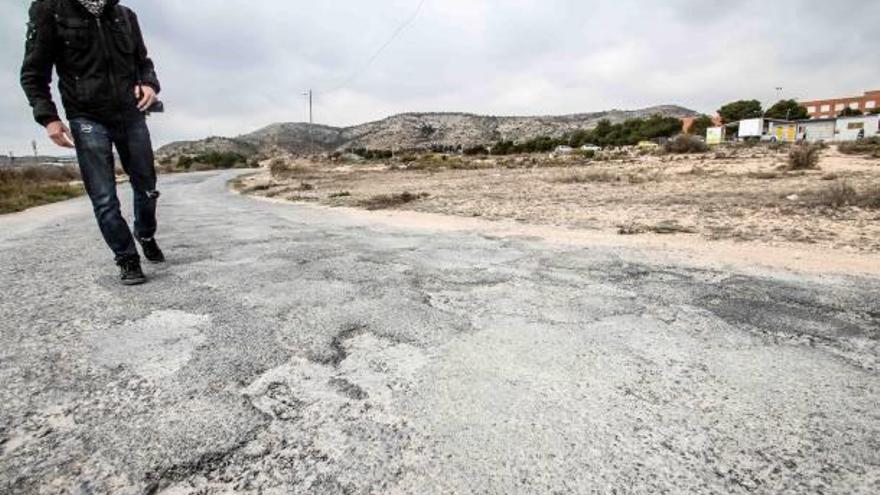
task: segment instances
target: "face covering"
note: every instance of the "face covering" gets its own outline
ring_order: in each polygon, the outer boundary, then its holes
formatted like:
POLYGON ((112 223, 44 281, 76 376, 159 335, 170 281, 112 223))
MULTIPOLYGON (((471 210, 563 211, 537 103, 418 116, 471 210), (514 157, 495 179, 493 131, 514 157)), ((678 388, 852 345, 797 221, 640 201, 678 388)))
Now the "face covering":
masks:
POLYGON ((107 0, 78 0, 80 4, 84 6, 89 12, 95 16, 100 16, 106 6, 107 0))

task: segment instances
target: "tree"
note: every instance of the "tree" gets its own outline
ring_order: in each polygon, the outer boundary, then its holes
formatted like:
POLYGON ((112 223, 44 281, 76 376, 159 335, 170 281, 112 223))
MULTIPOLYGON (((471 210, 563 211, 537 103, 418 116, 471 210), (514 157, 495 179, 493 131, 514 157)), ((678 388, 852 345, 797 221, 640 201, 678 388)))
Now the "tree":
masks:
POLYGON ((802 106, 795 100, 781 100, 768 109, 765 115, 768 118, 788 120, 802 120, 807 119, 809 115, 806 108, 802 106))
POLYGON ((880 108, 875 108, 871 110, 870 109, 869 114, 874 115, 880 115, 880 108))
POLYGON ((760 102, 756 100, 739 100, 725 105, 717 111, 725 123, 735 122, 746 119, 759 118, 763 116, 763 110, 760 102))
POLYGON ((863 114, 864 113, 860 110, 847 107, 839 113, 838 117, 845 117, 862 116, 863 114))
POLYGON ((701 115, 695 119, 688 131, 689 134, 696 136, 706 136, 707 129, 714 126, 713 120, 710 116, 706 115, 701 115))

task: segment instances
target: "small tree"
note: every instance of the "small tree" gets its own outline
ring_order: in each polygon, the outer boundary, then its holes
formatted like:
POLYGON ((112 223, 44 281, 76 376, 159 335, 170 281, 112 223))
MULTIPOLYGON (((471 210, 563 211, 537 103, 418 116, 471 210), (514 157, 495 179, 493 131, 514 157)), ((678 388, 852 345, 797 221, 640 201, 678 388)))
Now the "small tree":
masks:
POLYGON ((838 117, 845 117, 862 116, 863 112, 860 110, 847 107, 839 113, 838 117))
POLYGON ((796 120, 800 120, 807 119, 809 116, 807 109, 794 100, 781 100, 768 109, 765 115, 766 117, 775 119, 796 120))
POLYGON ((763 116, 763 110, 760 102, 756 100, 742 100, 730 103, 723 106, 718 110, 718 114, 722 117, 724 123, 734 122, 746 119, 759 118, 763 116))

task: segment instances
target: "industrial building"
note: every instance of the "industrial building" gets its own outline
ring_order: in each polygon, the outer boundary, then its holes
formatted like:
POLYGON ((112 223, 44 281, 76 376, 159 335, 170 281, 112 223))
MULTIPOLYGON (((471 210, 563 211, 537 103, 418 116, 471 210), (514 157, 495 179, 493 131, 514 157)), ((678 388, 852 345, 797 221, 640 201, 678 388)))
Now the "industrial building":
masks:
POLYGON ((880 107, 880 90, 866 91, 863 96, 837 98, 799 102, 806 108, 810 117, 815 119, 830 118, 836 117, 844 110, 848 108, 865 113, 870 112, 880 107))

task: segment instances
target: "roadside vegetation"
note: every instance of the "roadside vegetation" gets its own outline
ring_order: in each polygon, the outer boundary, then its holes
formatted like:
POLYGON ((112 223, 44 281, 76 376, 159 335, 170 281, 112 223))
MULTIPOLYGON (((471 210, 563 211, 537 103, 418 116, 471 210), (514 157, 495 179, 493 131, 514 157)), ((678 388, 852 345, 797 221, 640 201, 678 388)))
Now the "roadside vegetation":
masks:
POLYGON ((418 193, 404 192, 403 193, 375 195, 358 201, 357 205, 368 210, 378 210, 391 208, 414 202, 431 196, 427 193, 422 192, 418 193))
POLYGON ((705 144, 694 136, 676 136, 664 146, 647 145, 578 149, 565 153, 478 154, 470 156, 460 152, 400 151, 390 158, 370 160, 344 153, 309 159, 282 156, 270 161, 265 173, 240 178, 235 187, 242 192, 292 201, 373 210, 408 210, 606 231, 614 235, 689 235, 691 240, 725 240, 781 243, 792 242, 856 252, 880 253, 880 229, 876 221, 880 206, 880 169, 860 155, 841 154, 825 146, 760 143, 724 144, 704 153, 705 144))
POLYGON ((18 212, 33 207, 72 198, 83 194, 84 190, 78 182, 80 178, 79 172, 76 166, 64 166, 41 165, 37 166, 15 167, 0 168, 0 214, 18 212))
POLYGON ((201 171, 240 168, 255 168, 259 167, 259 163, 253 159, 249 160, 244 156, 238 153, 232 152, 211 152, 207 153, 194 155, 182 155, 175 157, 167 157, 160 159, 158 163, 160 171, 164 173, 175 173, 201 171))
POLYGON ((870 138, 859 141, 842 143, 838 145, 838 150, 842 153, 850 155, 863 155, 875 158, 880 158, 880 138, 876 137, 870 138))

